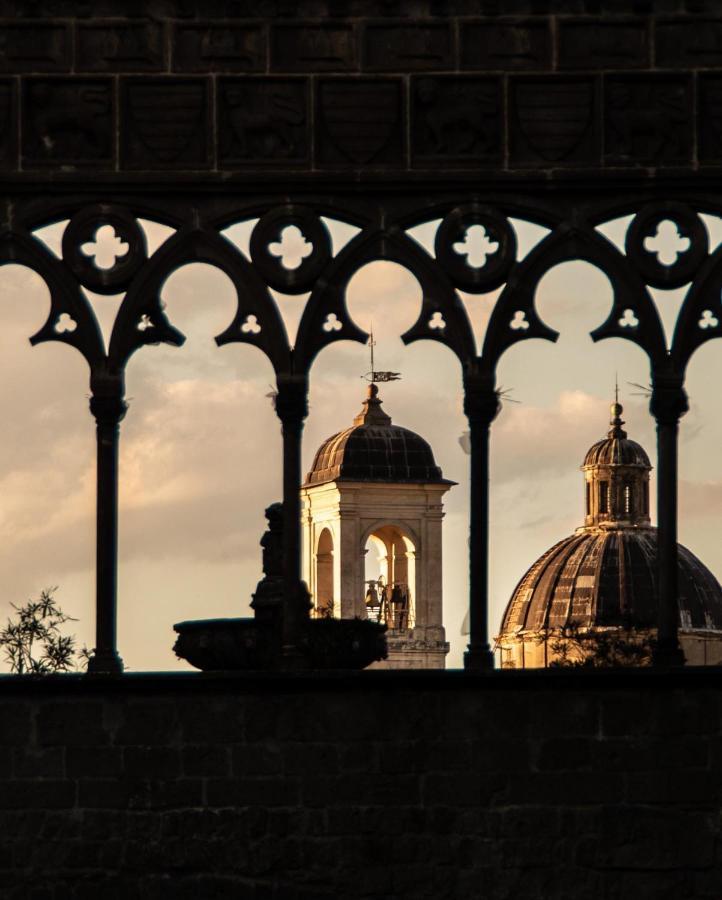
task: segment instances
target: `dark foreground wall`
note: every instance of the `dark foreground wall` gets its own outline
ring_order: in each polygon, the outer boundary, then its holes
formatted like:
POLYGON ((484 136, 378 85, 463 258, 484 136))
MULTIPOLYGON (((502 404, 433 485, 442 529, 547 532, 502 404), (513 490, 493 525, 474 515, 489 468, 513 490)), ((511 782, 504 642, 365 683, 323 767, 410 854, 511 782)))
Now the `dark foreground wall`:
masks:
POLYGON ((722 157, 720 110, 722 103, 722 20, 719 0, 93 0, 0 0, 0 178, 15 184, 80 181, 88 170, 118 184, 152 174, 167 180, 192 172, 211 182, 244 184, 251 171, 301 181, 342 173, 435 180, 473 173, 477 182, 507 174, 552 177, 598 169, 604 178, 648 175, 658 180, 697 170, 715 177, 722 157))
POLYGON ((0 679, 1 765, 0 897, 45 900, 163 898, 278 900, 289 898, 567 898, 571 900, 654 900, 722 897, 722 736, 721 671, 693 670, 670 674, 642 670, 630 673, 498 673, 490 675, 379 672, 344 675, 206 677, 198 675, 127 676, 117 682, 71 676, 39 681, 0 679))

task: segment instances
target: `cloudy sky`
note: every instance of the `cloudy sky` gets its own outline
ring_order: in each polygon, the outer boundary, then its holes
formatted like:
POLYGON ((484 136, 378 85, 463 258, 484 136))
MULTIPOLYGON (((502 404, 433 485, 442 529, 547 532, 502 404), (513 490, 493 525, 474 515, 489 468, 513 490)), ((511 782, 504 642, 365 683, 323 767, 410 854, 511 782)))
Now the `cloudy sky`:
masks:
MULTIPOLYGON (((267 395, 274 379, 270 365, 256 349, 237 344, 217 349, 212 337, 226 328, 236 308, 233 289, 223 273, 202 264, 176 271, 162 290, 169 317, 189 338, 184 348, 147 347, 131 358, 127 378, 130 407, 121 432, 119 648, 128 670, 188 668, 172 654, 172 623, 190 618, 247 615, 250 597, 261 574, 259 540, 264 527, 263 508, 281 497, 281 445, 279 425, 267 395)), ((606 277, 586 263, 567 263, 547 273, 535 298, 541 318, 562 334, 558 342, 524 341, 501 358, 499 382, 518 403, 506 402, 492 432, 491 557, 491 619, 495 629, 518 578, 543 551, 582 522, 582 477, 578 468, 588 446, 605 434, 616 372, 619 378, 628 432, 654 455, 654 428, 645 400, 629 382, 649 383, 647 359, 633 344, 619 339, 593 344, 587 333, 607 318, 612 292, 606 277)), ((10 601, 21 602, 56 584, 61 607, 79 620, 73 627, 80 641, 93 645, 95 444, 86 363, 72 347, 51 343, 32 348, 26 339, 46 321, 49 293, 38 275, 14 265, 3 272, 0 397, 4 414, 0 459, 0 618, 10 613, 10 601)), ((396 265, 377 261, 358 271, 348 288, 350 314, 365 329, 372 321, 377 342, 376 367, 401 371, 404 379, 381 387, 385 408, 397 423, 421 433, 431 443, 445 475, 459 483, 447 496, 444 544, 444 617, 451 645, 450 666, 460 665, 466 639, 459 633, 467 602, 468 461, 457 440, 465 429, 458 362, 448 349, 427 341, 405 348, 398 337, 417 317, 422 293, 413 275, 396 265)), ((680 538, 722 579, 720 540, 722 520, 721 419, 722 341, 711 341, 696 353, 689 370, 690 411, 681 424, 680 538)), ((362 403, 369 351, 360 345, 341 341, 322 352, 312 369, 310 411, 304 438, 305 469, 323 438, 349 424, 362 403)), ((463 297, 480 341, 496 295, 463 297)), ((109 329, 120 298, 91 297, 103 327, 109 329)), ((669 328, 684 291, 655 293, 669 328)), ((292 332, 305 298, 277 298, 292 332)), ((516 223, 522 255, 544 234, 539 228, 516 223)), ((706 219, 714 247, 722 236, 719 220, 706 219)), ((242 249, 248 242, 248 226, 230 232, 242 249)), ((43 233, 50 246, 57 247, 62 225, 43 233)), ((616 241, 623 235, 626 222, 620 221, 606 231, 616 241)), ((168 232, 149 225, 151 244, 157 244, 168 232)), ((417 238, 428 245, 434 225, 419 230, 417 238)), ((333 227, 337 246, 349 231, 333 227)))

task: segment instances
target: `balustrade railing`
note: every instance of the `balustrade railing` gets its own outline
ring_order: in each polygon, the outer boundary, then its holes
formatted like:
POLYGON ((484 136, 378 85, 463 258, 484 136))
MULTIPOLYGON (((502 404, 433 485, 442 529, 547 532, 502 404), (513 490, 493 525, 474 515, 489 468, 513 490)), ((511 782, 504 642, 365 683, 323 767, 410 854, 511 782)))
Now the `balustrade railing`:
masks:
POLYGON ((402 341, 432 340, 443 343, 459 358, 470 441, 470 638, 464 666, 473 671, 493 668, 488 622, 489 444, 492 423, 500 409, 495 370, 502 354, 517 342, 537 338, 555 341, 558 335, 540 319, 533 300, 542 275, 559 263, 581 258, 604 271, 612 284, 614 296, 611 315, 592 332, 592 339, 622 338, 636 343, 650 359, 651 412, 657 423, 660 610, 656 664, 682 663, 677 631, 677 448, 679 421, 687 409, 684 374, 693 352, 708 340, 722 336, 722 247, 712 251, 700 212, 720 213, 722 202, 673 199, 579 202, 564 198, 496 197, 494 207, 480 198, 443 196, 430 205, 409 199, 349 196, 309 197, 293 202, 214 200, 208 211, 176 202, 156 212, 157 220, 176 231, 150 256, 138 217, 154 219, 147 198, 82 206, 77 203, 18 204, 0 241, 0 262, 25 264, 43 276, 51 292, 51 314, 30 342, 60 341, 82 352, 90 367, 90 408, 98 426, 96 647, 89 671, 118 674, 123 669, 116 642, 118 447, 120 424, 126 412, 124 377, 130 356, 144 346, 161 343, 182 346, 184 337, 168 318, 160 299, 161 285, 174 270, 192 261, 215 265, 231 278, 237 293, 237 310, 216 344, 249 343, 264 352, 273 365, 277 383, 276 412, 282 424, 285 594, 283 648, 290 667, 298 652, 300 624, 309 613, 309 595, 301 577, 300 500, 302 430, 308 411, 308 380, 317 354, 336 340, 366 341, 369 335, 352 320, 345 301, 346 286, 359 267, 378 258, 399 263, 415 275, 424 291, 421 313, 402 341), (457 292, 488 293, 502 286, 479 354, 470 322, 457 292), (671 289, 689 285, 669 347, 650 288, 671 289), (107 349, 83 288, 102 294, 124 294, 107 349), (271 289, 297 295, 309 292, 295 342, 291 345, 271 289), (547 233, 525 257, 519 258, 512 214, 543 227, 547 233), (62 259, 55 256, 32 232, 69 216, 62 238, 62 259), (231 223, 255 219, 247 256, 223 235, 231 223), (633 212, 623 249, 616 247, 599 229, 604 223, 633 212), (335 252, 324 216, 354 226, 356 234, 335 252), (283 262, 288 229, 296 229, 306 241, 292 269, 283 262), (414 227, 438 220, 433 255, 409 234, 414 227), (92 250, 101 229, 112 228, 115 251, 101 264, 92 250), (679 238, 678 250, 664 258, 656 242, 661 229, 673 227, 679 238), (482 252, 472 251, 468 237, 474 230, 483 237, 482 252))

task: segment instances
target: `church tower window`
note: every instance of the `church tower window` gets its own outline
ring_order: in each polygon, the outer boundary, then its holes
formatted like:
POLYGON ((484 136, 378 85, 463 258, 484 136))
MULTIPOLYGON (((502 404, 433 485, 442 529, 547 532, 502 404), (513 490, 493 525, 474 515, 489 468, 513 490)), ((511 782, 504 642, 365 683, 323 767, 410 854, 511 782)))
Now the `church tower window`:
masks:
POLYGON ((600 481, 599 485, 600 493, 600 513, 609 513, 609 485, 607 481, 600 481))

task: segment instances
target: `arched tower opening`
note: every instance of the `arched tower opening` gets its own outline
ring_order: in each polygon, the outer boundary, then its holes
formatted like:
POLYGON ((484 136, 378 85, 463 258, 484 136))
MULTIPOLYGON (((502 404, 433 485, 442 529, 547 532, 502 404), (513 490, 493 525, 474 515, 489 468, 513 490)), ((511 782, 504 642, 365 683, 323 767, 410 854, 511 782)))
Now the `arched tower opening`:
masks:
POLYGON ((334 550, 332 533, 328 528, 324 528, 321 532, 317 545, 315 557, 315 593, 314 613, 320 617, 328 617, 334 615, 334 573, 333 562, 334 550))
POLYGON ((367 618, 384 623, 392 631, 401 631, 415 627, 414 601, 415 597, 416 549, 414 542, 399 525, 389 524, 380 527, 367 537, 365 548, 365 610, 367 618))

